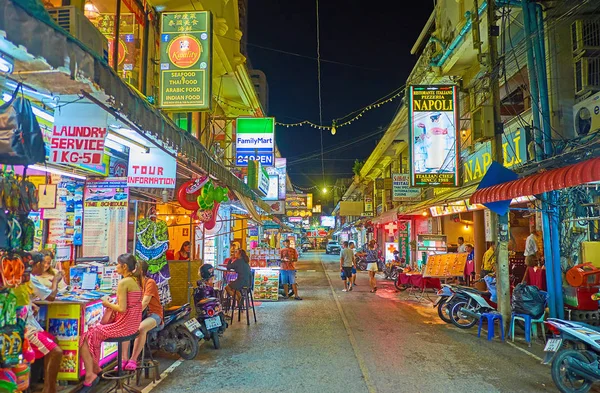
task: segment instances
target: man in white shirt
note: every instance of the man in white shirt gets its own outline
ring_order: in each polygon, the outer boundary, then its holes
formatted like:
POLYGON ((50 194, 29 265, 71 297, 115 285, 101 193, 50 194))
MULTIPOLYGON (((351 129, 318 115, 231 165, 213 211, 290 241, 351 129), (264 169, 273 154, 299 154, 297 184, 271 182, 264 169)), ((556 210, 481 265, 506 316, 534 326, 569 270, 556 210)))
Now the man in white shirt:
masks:
POLYGON ((538 248, 536 238, 538 234, 537 229, 533 228, 530 235, 527 237, 526 241, 524 254, 525 258, 525 262, 528 267, 533 267, 537 266, 537 260, 538 248))
POLYGON ((465 253, 467 252, 466 247, 466 245, 463 237, 458 237, 458 244, 457 253, 465 253))

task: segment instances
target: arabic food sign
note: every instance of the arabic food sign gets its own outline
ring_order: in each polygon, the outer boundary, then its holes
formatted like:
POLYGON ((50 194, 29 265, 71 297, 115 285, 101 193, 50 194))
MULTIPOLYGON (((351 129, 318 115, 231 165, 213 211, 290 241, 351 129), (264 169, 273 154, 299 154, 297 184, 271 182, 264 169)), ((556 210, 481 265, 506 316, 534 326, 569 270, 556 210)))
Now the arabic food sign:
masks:
POLYGON ((137 151, 130 151, 129 158, 127 184, 130 187, 155 188, 165 188, 174 189, 176 184, 177 168, 176 158, 168 154, 157 148, 150 148, 148 153, 137 151))
POLYGON ((274 142, 275 118, 238 118, 236 121, 236 166, 247 166, 249 160, 255 160, 266 166, 272 166, 274 163, 274 142))
POLYGON ((442 187, 457 186, 459 182, 458 169, 458 150, 457 125, 459 124, 457 103, 458 99, 457 87, 449 85, 431 85, 427 86, 409 86, 410 117, 409 125, 411 152, 411 185, 420 187, 429 186, 438 186, 442 187))
POLYGON ((49 136, 50 151, 49 156, 49 162, 61 164, 79 164, 98 165, 102 164, 104 157, 104 144, 108 129, 107 121, 108 113, 101 108, 90 103, 78 102, 58 108, 55 112, 53 129, 49 136))
POLYGON ((194 11, 192 12, 162 12, 161 17, 160 63, 160 107, 167 109, 183 109, 206 110, 210 108, 211 100, 212 30, 210 13, 206 11, 194 11))
MULTIPOLYGON (((463 185, 473 184, 482 179, 492 162, 492 146, 491 141, 486 141, 476 152, 466 157, 463 161, 463 185)), ((518 129, 514 132, 502 135, 504 166, 510 169, 516 166, 521 165, 527 162, 527 132, 523 129, 518 129)))
POLYGON ((392 191, 392 201, 409 201, 420 200, 421 193, 421 189, 410 188, 410 174, 393 174, 392 177, 393 184, 392 191))

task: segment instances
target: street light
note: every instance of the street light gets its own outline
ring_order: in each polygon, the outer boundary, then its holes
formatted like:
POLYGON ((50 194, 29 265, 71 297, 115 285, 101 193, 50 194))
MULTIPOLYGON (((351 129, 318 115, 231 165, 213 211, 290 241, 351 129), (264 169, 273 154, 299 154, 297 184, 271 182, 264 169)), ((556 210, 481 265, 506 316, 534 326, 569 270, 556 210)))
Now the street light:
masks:
POLYGON ((328 190, 325 186, 322 190, 322 191, 325 195, 328 191, 328 190))

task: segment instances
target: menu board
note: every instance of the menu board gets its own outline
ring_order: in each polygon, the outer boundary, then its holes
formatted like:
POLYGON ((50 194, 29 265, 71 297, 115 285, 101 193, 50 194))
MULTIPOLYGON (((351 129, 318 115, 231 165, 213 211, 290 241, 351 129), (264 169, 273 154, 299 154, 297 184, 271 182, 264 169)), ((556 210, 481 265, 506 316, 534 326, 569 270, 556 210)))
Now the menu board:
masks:
POLYGON ((127 225, 129 191, 126 178, 107 178, 102 180, 88 180, 84 193, 84 203, 83 256, 88 257, 101 257, 108 256, 111 261, 116 261, 118 256, 127 251, 127 225))
POLYGON ((279 283, 279 270, 273 269, 256 269, 254 276, 254 299, 265 301, 278 301, 279 283))
POLYGON ((276 248, 275 249, 265 248, 257 248, 249 250, 250 266, 253 268, 265 268, 280 267, 280 249, 276 248))
POLYGON ((454 254, 456 253, 450 253, 448 254, 441 254, 429 256, 425 270, 424 277, 446 277, 463 276, 468 254, 464 253, 454 254))

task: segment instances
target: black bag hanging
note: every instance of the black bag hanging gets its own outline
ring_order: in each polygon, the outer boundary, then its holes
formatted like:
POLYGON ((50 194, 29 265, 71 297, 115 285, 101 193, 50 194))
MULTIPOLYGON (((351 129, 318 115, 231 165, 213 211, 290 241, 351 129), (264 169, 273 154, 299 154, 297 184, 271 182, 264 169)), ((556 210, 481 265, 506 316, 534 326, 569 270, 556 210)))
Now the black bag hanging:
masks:
POLYGON ((13 94, 12 99, 0 107, 0 163, 12 165, 28 165, 45 162, 45 147, 42 133, 38 122, 32 110, 31 102, 22 95, 18 94, 19 90, 23 87, 19 84, 13 94))

